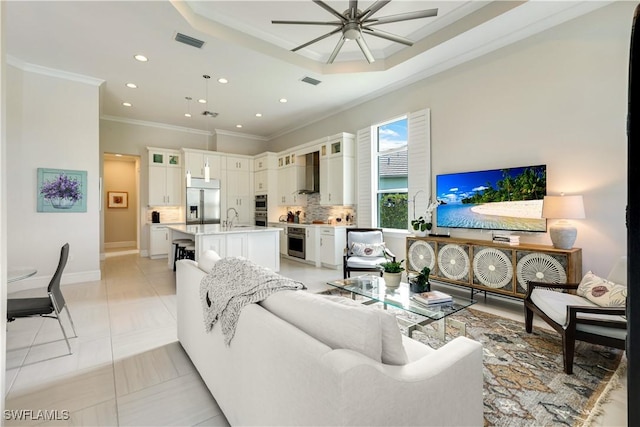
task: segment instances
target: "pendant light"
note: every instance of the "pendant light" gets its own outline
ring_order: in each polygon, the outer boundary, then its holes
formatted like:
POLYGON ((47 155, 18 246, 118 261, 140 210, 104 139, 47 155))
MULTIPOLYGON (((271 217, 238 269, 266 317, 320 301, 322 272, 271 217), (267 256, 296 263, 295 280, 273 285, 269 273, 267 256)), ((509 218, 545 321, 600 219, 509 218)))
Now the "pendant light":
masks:
POLYGON ((204 178, 205 182, 210 182, 210 169, 209 165, 208 158, 205 159, 204 170, 204 178))
POLYGON ((192 178, 190 170, 187 170, 186 173, 186 187, 191 187, 191 178, 192 178))
POLYGON ((192 98, 190 97, 185 97, 186 102, 187 106, 187 112, 183 115, 188 118, 192 117, 191 113, 190 112, 190 105, 192 98))

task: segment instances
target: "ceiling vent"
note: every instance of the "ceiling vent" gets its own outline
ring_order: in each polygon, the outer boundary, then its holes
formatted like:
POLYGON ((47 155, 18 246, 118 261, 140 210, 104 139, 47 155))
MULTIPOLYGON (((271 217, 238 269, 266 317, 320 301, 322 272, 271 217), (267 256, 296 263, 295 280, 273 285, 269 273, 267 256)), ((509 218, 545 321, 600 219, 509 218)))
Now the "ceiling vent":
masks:
POLYGON ((306 76, 301 79, 302 83, 303 82, 316 86, 322 82, 316 79, 306 76))
POLYGON ((202 47, 205 43, 205 42, 189 36, 185 35, 181 33, 176 33, 175 40, 182 43, 198 48, 202 48, 202 47))

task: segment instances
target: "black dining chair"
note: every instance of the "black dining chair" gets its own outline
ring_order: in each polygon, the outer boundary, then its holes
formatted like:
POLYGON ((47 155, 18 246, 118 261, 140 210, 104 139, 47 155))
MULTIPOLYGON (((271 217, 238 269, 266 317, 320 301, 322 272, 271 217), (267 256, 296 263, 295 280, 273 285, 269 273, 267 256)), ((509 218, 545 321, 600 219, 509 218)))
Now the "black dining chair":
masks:
POLYGON ((48 297, 20 298, 11 298, 7 300, 7 321, 11 322, 18 318, 39 316, 57 319, 60 326, 70 354, 72 353, 70 344, 65 330, 63 326, 59 315, 64 307, 74 332, 74 339, 77 335, 73 321, 60 288, 60 283, 62 274, 67 262, 69 251, 69 245, 67 242, 61 249, 59 262, 56 270, 48 286, 48 297))

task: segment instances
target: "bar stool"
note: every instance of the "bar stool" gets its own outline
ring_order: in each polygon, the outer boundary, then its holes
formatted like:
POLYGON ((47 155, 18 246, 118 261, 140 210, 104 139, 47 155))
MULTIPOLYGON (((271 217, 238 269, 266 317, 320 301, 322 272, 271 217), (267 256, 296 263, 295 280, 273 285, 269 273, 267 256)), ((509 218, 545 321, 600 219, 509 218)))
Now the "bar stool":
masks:
POLYGON ((184 258, 184 256, 182 252, 187 245, 188 244, 193 244, 193 240, 184 238, 180 239, 175 239, 171 242, 174 246, 174 254, 173 271, 176 271, 176 264, 177 260, 184 258))
POLYGON ((184 258, 188 259, 196 261, 195 260, 195 245, 193 244, 189 244, 185 247, 184 252, 184 258))

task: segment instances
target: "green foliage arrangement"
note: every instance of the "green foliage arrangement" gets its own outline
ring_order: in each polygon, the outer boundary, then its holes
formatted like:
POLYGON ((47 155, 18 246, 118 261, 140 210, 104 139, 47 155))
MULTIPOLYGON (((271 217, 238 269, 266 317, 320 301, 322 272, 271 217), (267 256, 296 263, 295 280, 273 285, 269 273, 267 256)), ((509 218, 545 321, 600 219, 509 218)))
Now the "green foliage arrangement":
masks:
POLYGON ((400 260, 402 261, 389 261, 379 264, 383 268, 384 272, 391 273, 400 273, 405 270, 402 266, 402 262, 404 262, 404 260, 400 260))

